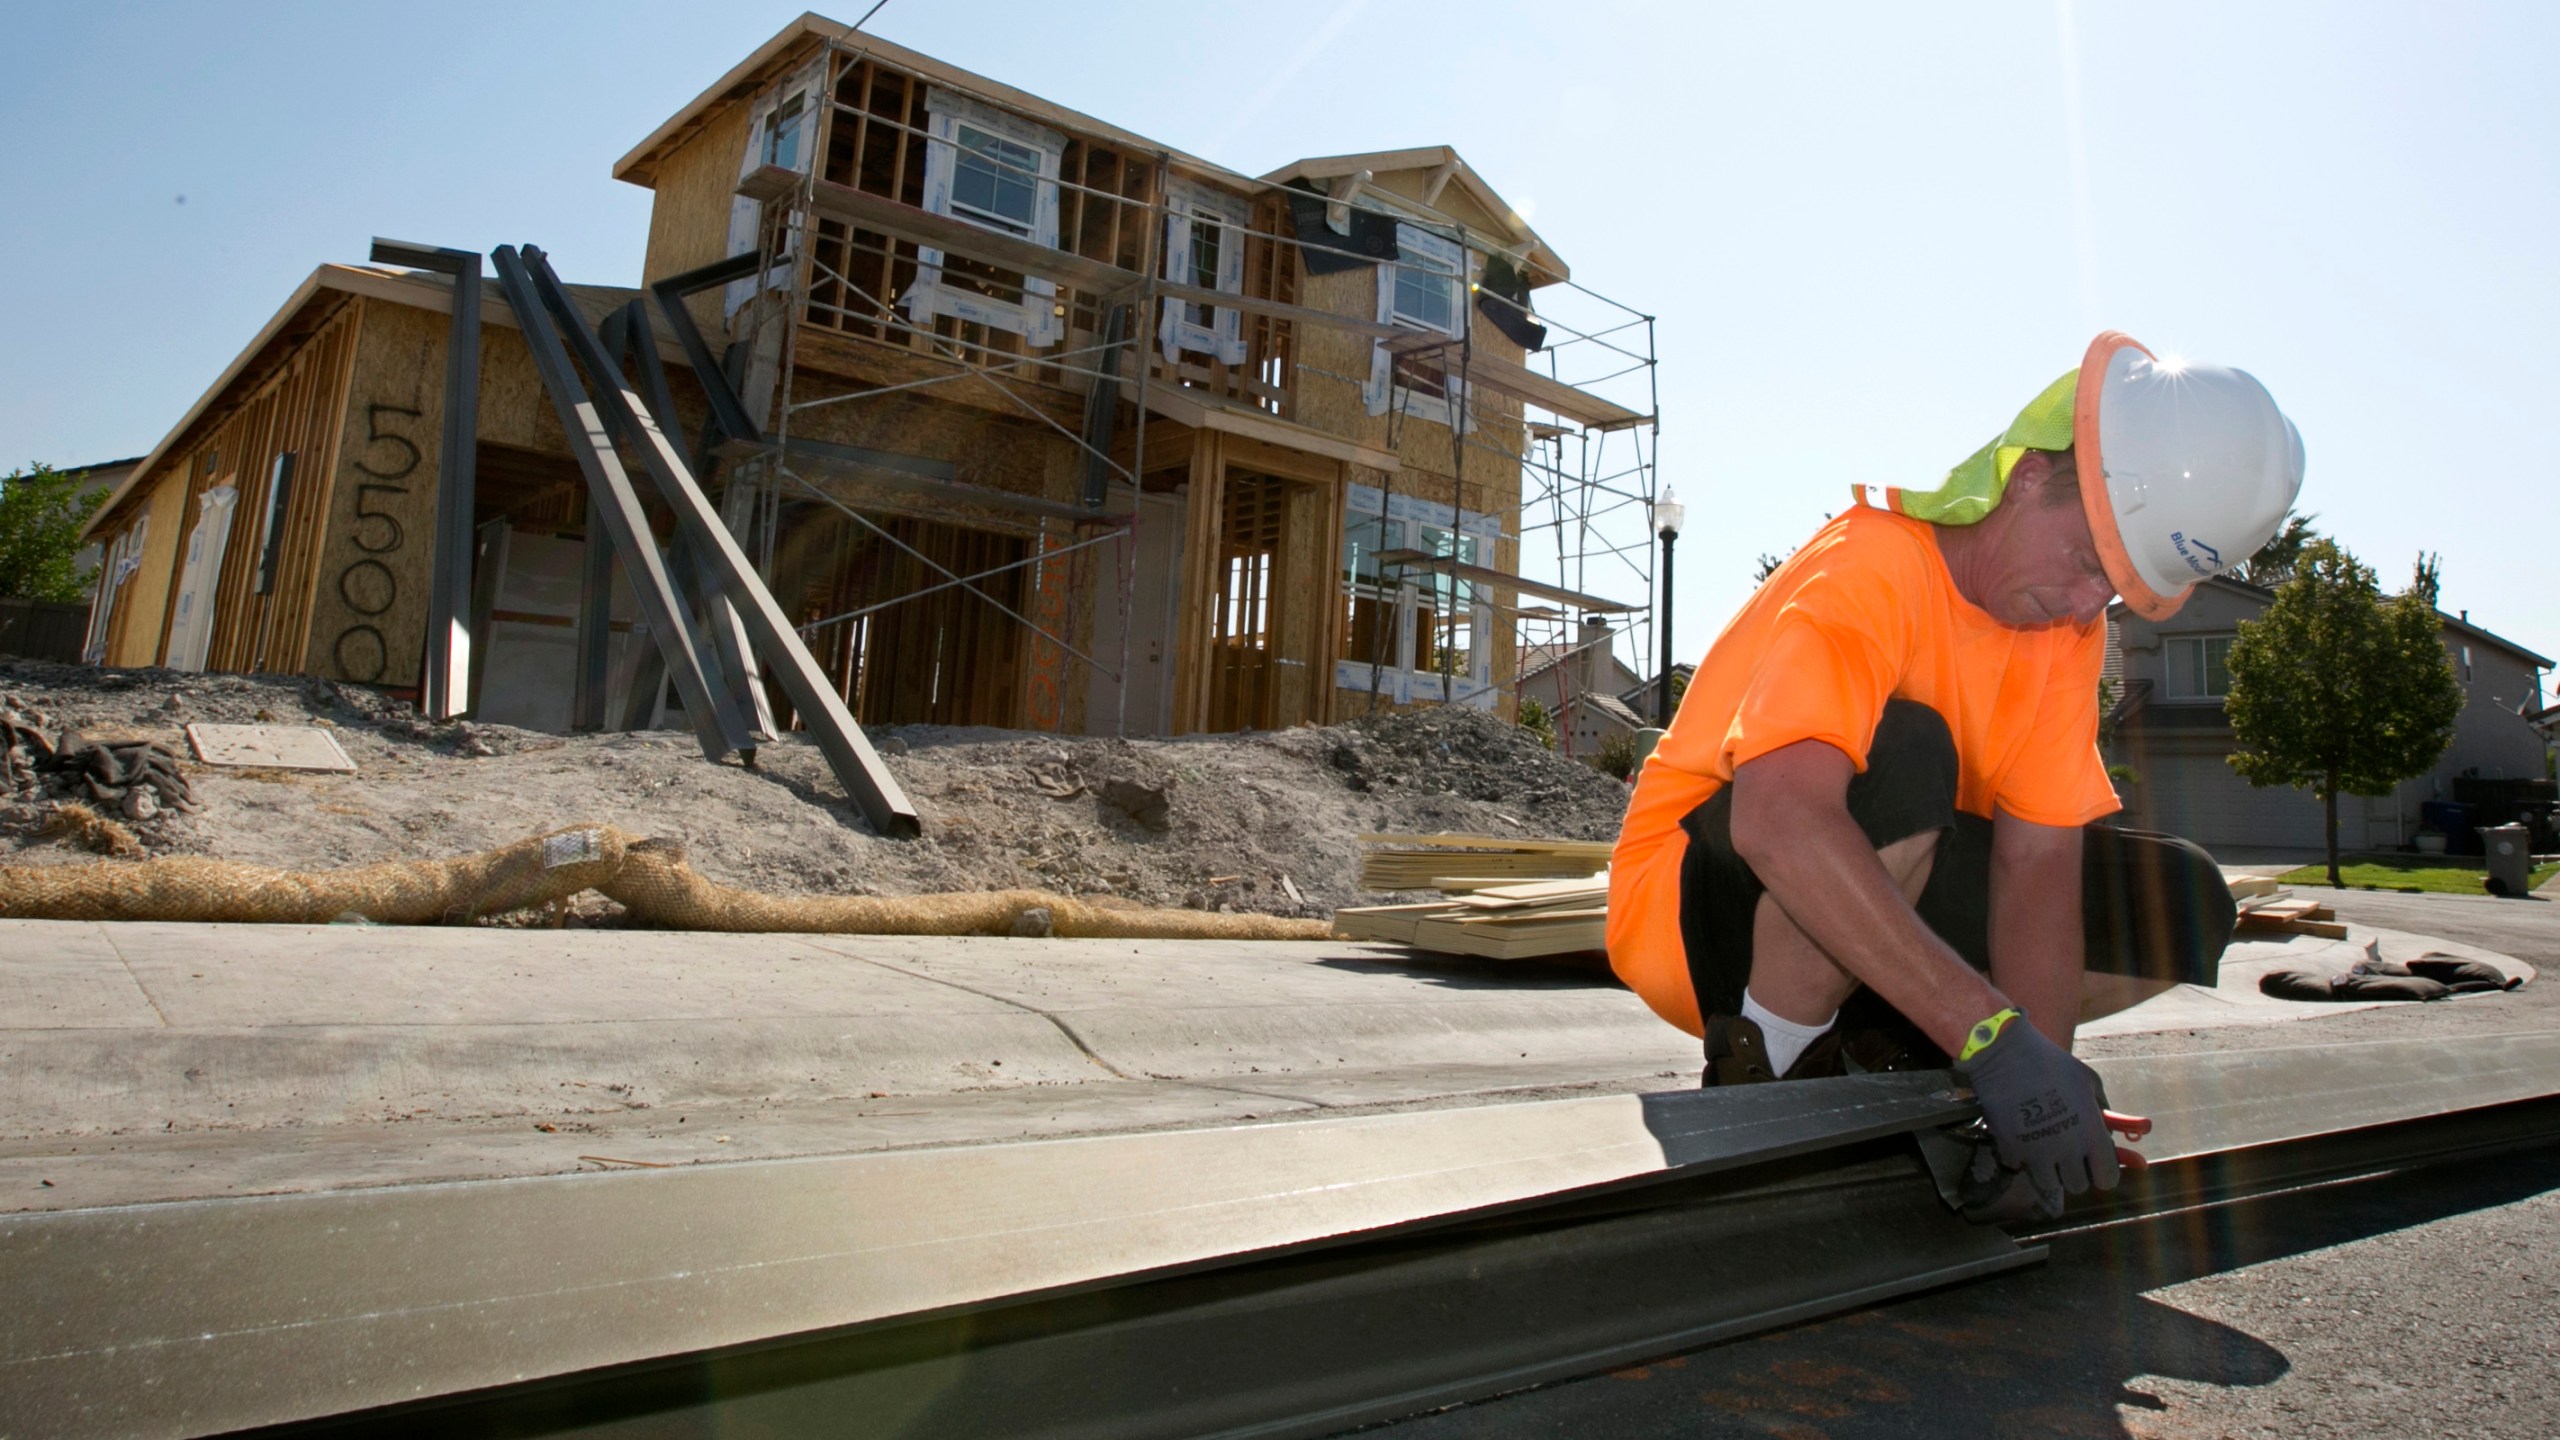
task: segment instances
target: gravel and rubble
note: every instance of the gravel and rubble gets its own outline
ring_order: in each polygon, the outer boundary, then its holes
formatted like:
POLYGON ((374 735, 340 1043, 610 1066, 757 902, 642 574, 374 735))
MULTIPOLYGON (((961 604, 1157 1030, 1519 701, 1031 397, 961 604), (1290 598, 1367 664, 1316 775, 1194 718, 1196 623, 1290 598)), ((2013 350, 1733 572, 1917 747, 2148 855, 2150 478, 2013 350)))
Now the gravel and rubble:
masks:
MULTIPOLYGON (((111 816, 143 854, 193 854, 306 871, 483 850, 563 825, 595 821, 682 842, 690 862, 711 879, 777 894, 901 894, 1026 887, 1167 906, 1311 916, 1391 898, 1358 889, 1359 833, 1444 831, 1600 840, 1614 835, 1626 803, 1624 784, 1545 749, 1533 735, 1485 711, 1438 708, 1275 732, 1128 740, 974 728, 888 727, 868 732, 924 819, 924 838, 899 842, 874 835, 813 746, 796 735, 761 748, 754 766, 706 762, 689 731, 558 735, 469 722, 435 723, 377 689, 303 678, 115 670, 0 659, 0 697, 51 744, 74 731, 104 746, 164 746, 193 806, 136 804, 111 816), (193 721, 328 726, 358 768, 354 775, 209 767, 193 759, 182 728, 193 721)), ((33 763, 0 790, 0 862, 55 864, 96 858, 63 810, 90 797, 82 774, 33 763)), ((591 893, 564 920, 611 924, 619 908, 591 893)))

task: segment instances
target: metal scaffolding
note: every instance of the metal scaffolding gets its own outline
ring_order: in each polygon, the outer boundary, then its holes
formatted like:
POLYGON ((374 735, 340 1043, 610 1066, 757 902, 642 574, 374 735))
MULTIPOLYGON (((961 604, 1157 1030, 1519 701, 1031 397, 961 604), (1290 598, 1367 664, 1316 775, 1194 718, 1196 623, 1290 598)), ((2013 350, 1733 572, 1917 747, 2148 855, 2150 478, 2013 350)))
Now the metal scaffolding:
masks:
MULTIPOLYGON (((923 567, 926 584, 802 624, 811 639, 928 595, 957 590, 981 601, 1111 683, 1120 701, 1106 728, 1125 734, 1149 434, 1166 403, 1203 397, 1286 421, 1293 384, 1370 382, 1299 361, 1293 333, 1317 325, 1364 335, 1387 351, 1396 383, 1388 420, 1392 450, 1417 381, 1448 398, 1454 475, 1429 477, 1457 509, 1468 479, 1516 472, 1518 504, 1502 506, 1499 539, 1514 545, 1515 569, 1492 574, 1455 553, 1403 555, 1390 566, 1408 612, 1426 589, 1441 638, 1439 701, 1486 700, 1448 675, 1461 633, 1484 636, 1483 618, 1510 629, 1522 667, 1592 645, 1579 629, 1591 615, 1625 615, 1605 643, 1645 642, 1652 632, 1653 546, 1646 510, 1657 498, 1654 318, 1565 279, 1541 274, 1534 310, 1468 282, 1461 307, 1510 306, 1547 333, 1539 370, 1482 353, 1468 323, 1455 338, 1299 305, 1277 296, 1195 285, 1164 275, 1173 179, 1205 167, 1168 151, 1119 153, 1109 187, 980 147, 967 151, 969 165, 1053 189, 1082 239, 1108 226, 1107 259, 990 228, 858 188, 875 134, 895 149, 899 191, 913 146, 961 148, 914 117, 923 84, 1001 110, 1011 102, 884 61, 858 34, 826 42, 813 138, 796 160, 749 169, 736 192, 762 206, 747 295, 730 363, 705 378, 732 382, 765 426, 719 447, 729 466, 721 510, 771 585, 785 505, 820 504, 923 567), (1076 446, 1086 477, 1079 504, 894 470, 900 459, 795 436, 812 412, 886 397, 968 391, 976 406, 1053 432, 1076 446), (977 571, 946 564, 905 541, 822 482, 831 475, 1015 514, 1037 528, 1026 557, 977 571), (1106 552, 1118 643, 1097 656, 992 592, 989 582, 1091 549, 1106 552), (1264 358, 1246 370, 1159 363, 1156 320, 1169 304, 1238 313, 1264 358), (1048 344, 905 302, 926 265, 967 269, 966 282, 1001 306, 1054 305, 1058 338, 1048 344), (804 396, 803 350, 814 332, 936 373, 804 396), (1480 394, 1520 404, 1519 440, 1482 426, 1480 394), (1061 389, 1086 392, 1081 429, 1054 414, 1061 389), (881 76, 898 79, 894 115, 872 97, 881 76), (840 124, 850 126, 852 157, 834 152, 840 124), (1131 192, 1131 159, 1145 163, 1148 183, 1131 192)), ((1334 216, 1358 213, 1423 230, 1464 248, 1471 274, 1492 257, 1533 271, 1498 242, 1351 186, 1323 197, 1334 216)), ((1287 223, 1245 224, 1188 211, 1237 246, 1258 247, 1293 277, 1308 245, 1287 223)))

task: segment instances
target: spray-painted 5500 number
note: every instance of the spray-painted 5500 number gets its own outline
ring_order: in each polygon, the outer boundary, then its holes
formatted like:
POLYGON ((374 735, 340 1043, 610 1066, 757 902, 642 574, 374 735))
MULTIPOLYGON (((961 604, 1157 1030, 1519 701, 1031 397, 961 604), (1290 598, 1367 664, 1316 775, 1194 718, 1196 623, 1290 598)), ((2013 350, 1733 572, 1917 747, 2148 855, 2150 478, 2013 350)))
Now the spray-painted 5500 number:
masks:
MULTIPOLYGON (((374 481, 357 483, 353 545, 366 555, 345 565, 335 581, 340 598, 355 615, 377 618, 390 610, 397 598, 397 579, 380 557, 397 552, 405 542, 405 531, 395 514, 373 508, 377 497, 409 495, 408 486, 398 483, 416 472, 423 454, 411 439, 384 427, 384 415, 419 417, 421 409, 382 403, 369 403, 367 445, 394 447, 399 461, 394 469, 378 469, 359 456, 351 467, 374 481)), ((344 628, 333 643, 332 654, 341 676, 364 684, 380 680, 387 668, 388 650, 383 634, 374 624, 359 622, 344 628)))

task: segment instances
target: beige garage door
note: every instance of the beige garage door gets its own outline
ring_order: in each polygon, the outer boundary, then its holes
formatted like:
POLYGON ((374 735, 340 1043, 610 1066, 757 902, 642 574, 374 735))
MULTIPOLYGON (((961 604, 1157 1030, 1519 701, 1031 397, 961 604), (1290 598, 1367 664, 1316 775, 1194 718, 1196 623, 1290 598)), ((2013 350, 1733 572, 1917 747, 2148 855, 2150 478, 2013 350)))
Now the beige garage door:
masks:
MULTIPOLYGON (((2154 754, 2140 771, 2137 808, 2152 827, 2190 838, 2207 847, 2260 847, 2314 849, 2324 845, 2322 804, 2307 792, 2286 788, 2255 789, 2231 770, 2218 753, 2154 754)), ((2342 834, 2342 842, 2351 845, 2363 838, 2360 833, 2342 834)), ((2351 815, 2361 817, 2360 806, 2351 815)))

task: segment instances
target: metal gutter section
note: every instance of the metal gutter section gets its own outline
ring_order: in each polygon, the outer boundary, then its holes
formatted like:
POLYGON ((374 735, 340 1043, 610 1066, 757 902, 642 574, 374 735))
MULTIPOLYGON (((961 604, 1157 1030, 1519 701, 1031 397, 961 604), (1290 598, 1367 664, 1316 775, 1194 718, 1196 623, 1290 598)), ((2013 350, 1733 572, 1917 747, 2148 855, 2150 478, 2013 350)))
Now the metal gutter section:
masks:
MULTIPOLYGON (((0 1272, 14 1293, 53 1301, 0 1310, 0 1433, 186 1435, 285 1424, 305 1433, 680 1435, 864 1430, 906 1436, 1307 1436, 1579 1374, 2035 1262, 2042 1252, 1950 1214, 1904 1135, 1972 1118, 1972 1106, 1934 1072, 1722 1090, 1400 1112, 1294 1123, 682 1169, 57 1212, 0 1218, 0 1272)), ((2560 1137, 2560 1034, 2524 1032, 2102 1060, 2119 1107, 2154 1113, 2154 1168, 2062 1222, 2068 1229, 2560 1137)))
POLYGON ((1781 1164, 1772 1176, 1738 1190, 1731 1176, 1688 1178, 1509 1216, 911 1326, 845 1332, 401 1412, 379 1412, 295 1433, 374 1436, 567 1432, 595 1438, 865 1432, 914 1440, 998 1436, 1091 1440, 1311 1436, 1576 1375, 2038 1262, 2044 1253, 1951 1216, 1905 1154, 1875 1155, 1885 1141, 1839 1156, 1781 1164))
POLYGON ((2243 1050, 2095 1060, 2115 1110, 2151 1116, 2156 1128, 2143 1151, 2156 1162, 2240 1151, 2560 1094, 2560 1031, 2520 1031, 2502 1034, 2299 1045, 2243 1050))
POLYGON ((1651 1097, 1619 1096, 851 1157, 71 1211, 0 1218, 0 1273, 12 1294, 57 1297, 57 1303, 0 1309, 0 1434, 189 1436, 308 1419, 564 1376, 1085 1291, 1682 1175, 1708 1175, 1950 1121, 1967 1113, 1937 1075, 1909 1075, 1651 1097))

